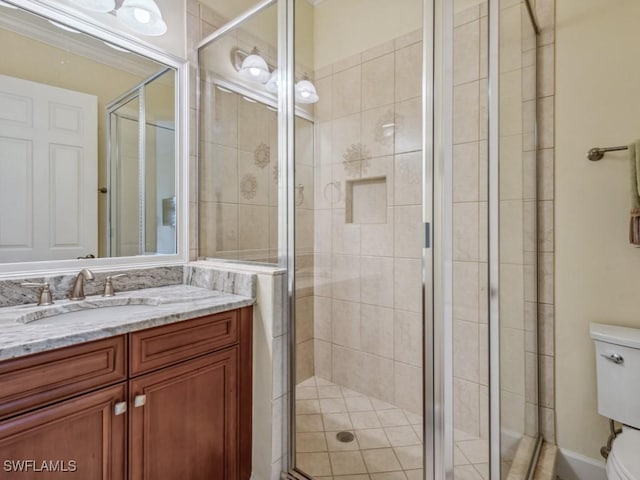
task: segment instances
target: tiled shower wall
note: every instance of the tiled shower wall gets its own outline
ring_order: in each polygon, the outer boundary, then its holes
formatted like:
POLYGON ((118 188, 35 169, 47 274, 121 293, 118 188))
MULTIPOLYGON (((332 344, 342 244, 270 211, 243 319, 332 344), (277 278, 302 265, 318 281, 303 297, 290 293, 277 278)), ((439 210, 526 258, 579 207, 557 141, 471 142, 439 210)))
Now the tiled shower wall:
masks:
POLYGON ((320 101, 316 106, 315 203, 314 322, 315 375, 417 413, 422 413, 421 228, 421 72, 422 32, 417 31, 316 71, 315 75, 320 101))
POLYGON ((454 18, 453 157, 453 303, 453 378, 454 428, 477 437, 488 438, 488 315, 487 292, 488 279, 487 236, 488 215, 487 210, 487 121, 487 30, 488 20, 486 2, 456 13, 454 18))

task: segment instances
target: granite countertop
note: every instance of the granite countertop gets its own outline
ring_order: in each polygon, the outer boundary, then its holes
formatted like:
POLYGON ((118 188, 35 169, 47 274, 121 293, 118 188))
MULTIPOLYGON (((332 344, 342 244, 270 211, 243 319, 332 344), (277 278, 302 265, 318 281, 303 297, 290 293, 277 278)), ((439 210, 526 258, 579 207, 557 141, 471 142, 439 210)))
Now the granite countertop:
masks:
POLYGON ((187 285, 173 285, 122 292, 113 297, 90 296, 81 301, 61 300, 50 306, 38 306, 31 304, 0 308, 0 360, 4 360, 158 326, 234 309, 255 304, 255 298, 187 285))

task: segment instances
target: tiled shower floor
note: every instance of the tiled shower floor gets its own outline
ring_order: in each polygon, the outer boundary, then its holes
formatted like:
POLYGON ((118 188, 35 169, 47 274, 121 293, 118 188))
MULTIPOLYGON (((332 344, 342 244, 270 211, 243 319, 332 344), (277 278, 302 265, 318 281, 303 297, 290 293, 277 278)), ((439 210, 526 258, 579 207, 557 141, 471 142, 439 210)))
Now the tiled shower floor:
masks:
MULTIPOLYGON (((299 469, 319 480, 422 480, 422 417, 385 402, 367 396, 317 377, 312 377, 299 384, 296 389, 296 430, 297 464, 299 469), (338 442, 336 435, 343 430, 354 434, 354 440, 347 443, 338 442)), ((488 468, 486 461, 487 442, 456 430, 454 435, 456 439, 454 459, 456 480, 486 480, 488 468)))

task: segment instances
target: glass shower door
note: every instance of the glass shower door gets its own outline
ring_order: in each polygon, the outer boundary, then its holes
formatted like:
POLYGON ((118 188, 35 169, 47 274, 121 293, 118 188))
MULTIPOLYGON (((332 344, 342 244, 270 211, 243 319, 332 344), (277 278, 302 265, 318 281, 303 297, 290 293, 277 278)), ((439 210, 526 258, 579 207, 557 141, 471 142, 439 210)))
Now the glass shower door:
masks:
POLYGON ((313 134, 307 125, 296 124, 296 189, 304 186, 304 200, 296 205, 295 363, 293 429, 296 473, 308 478, 424 478, 423 411, 424 407, 423 332, 423 100, 422 89, 423 59, 422 0, 405 0, 401 9, 392 3, 372 10, 365 2, 345 1, 320 3, 313 7, 305 0, 295 0, 295 46, 313 44, 313 54, 303 47, 295 50, 296 81, 306 73, 316 86, 319 100, 313 107, 313 134))

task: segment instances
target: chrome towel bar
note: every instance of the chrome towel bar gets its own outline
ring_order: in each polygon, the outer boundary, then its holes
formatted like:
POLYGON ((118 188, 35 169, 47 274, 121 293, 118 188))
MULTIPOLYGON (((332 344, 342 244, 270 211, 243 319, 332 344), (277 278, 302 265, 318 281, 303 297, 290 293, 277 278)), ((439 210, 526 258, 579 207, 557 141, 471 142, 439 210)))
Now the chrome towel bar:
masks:
POLYGON ((590 149, 587 153, 587 158, 591 161, 598 161, 602 159, 607 152, 627 150, 629 146, 623 145, 625 146, 606 147, 602 148, 596 147, 590 149))

